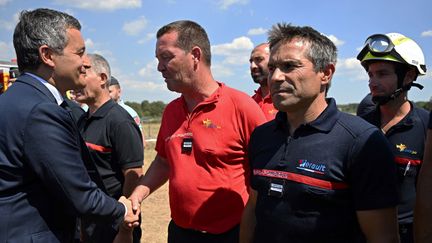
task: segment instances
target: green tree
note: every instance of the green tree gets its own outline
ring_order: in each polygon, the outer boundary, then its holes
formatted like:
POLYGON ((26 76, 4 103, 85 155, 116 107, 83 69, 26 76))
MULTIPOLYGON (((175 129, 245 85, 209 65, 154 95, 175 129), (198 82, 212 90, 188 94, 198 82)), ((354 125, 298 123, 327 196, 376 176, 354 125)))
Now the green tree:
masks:
POLYGON ((358 105, 357 103, 349 103, 351 104, 346 104, 338 105, 339 110, 340 110, 347 113, 356 114, 356 112, 358 105))
POLYGON ((143 112, 143 116, 148 117, 150 117, 150 113, 149 112, 150 108, 150 104, 149 101, 145 100, 141 102, 141 108, 143 112))
POLYGON ((414 103, 417 105, 415 106, 423 108, 427 110, 431 111, 432 109, 431 101, 419 101, 414 103))
POLYGON ((150 111, 149 111, 151 116, 154 117, 161 117, 164 109, 165 109, 166 104, 161 101, 154 101, 156 102, 152 102, 150 106, 150 111))
POLYGON ((131 107, 135 109, 140 116, 144 118, 161 118, 163 111, 164 110, 166 105, 164 102, 160 101, 150 102, 146 100, 144 100, 139 104, 135 102, 127 102, 128 104, 132 104, 131 107))
POLYGON ((125 104, 129 106, 135 110, 140 117, 142 117, 143 113, 142 108, 141 110, 141 106, 140 104, 136 102, 132 102, 126 101, 125 104))

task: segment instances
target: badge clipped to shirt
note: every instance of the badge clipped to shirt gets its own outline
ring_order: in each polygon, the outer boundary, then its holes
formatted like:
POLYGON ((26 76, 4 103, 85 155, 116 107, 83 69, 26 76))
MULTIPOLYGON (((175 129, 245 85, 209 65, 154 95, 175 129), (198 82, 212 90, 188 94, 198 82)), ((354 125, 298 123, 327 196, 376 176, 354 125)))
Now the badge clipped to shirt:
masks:
POLYGON ((284 194, 285 180, 281 179, 272 179, 269 184, 269 186, 268 195, 273 197, 282 198, 284 194))
POLYGON ((191 137, 186 137, 185 139, 184 137, 181 145, 181 149, 182 153, 190 154, 192 150, 192 141, 193 141, 191 137))

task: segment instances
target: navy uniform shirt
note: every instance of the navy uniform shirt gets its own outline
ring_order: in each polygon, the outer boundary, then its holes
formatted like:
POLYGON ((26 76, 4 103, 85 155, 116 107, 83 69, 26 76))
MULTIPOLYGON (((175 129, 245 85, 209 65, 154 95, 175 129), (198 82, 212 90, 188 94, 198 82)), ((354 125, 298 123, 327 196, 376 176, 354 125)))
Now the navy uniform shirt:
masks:
POLYGON ((100 174, 109 195, 117 199, 122 195, 122 190, 124 179, 122 170, 139 167, 143 166, 143 147, 141 133, 135 122, 125 110, 111 99, 104 104, 93 114, 89 117, 88 111, 79 121, 79 128, 100 174))
POLYGON ((364 241, 356 216, 357 210, 369 210, 393 207, 397 204, 396 168, 393 162, 393 157, 389 143, 378 129, 360 118, 338 111, 334 99, 328 99, 329 105, 315 121, 300 126, 291 137, 289 133, 289 125, 285 113, 279 112, 275 119, 255 129, 251 137, 249 150, 252 172, 251 187, 259 192, 256 207, 256 217, 255 242, 360 242, 364 241))
MULTIPOLYGON (((385 135, 392 145, 392 150, 395 156, 395 162, 398 168, 398 182, 400 190, 400 201, 398 207, 398 219, 400 224, 407 224, 413 222, 413 211, 415 202, 416 190, 416 183, 418 171, 423 159, 424 147, 428 122, 428 113, 426 110, 415 107, 410 101, 411 108, 409 113, 398 123, 389 129, 385 135)), ((378 127, 381 127, 381 121, 380 110, 378 108, 362 116, 365 120, 378 127)))

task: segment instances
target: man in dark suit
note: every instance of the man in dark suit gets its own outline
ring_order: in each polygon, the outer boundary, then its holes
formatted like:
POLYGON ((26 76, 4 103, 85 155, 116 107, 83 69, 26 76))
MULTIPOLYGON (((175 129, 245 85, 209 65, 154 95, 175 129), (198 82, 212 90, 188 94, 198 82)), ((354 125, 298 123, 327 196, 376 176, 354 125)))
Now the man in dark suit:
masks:
MULTIPOLYGON (((72 242, 76 225, 75 220, 77 216, 93 217, 97 220, 109 222, 118 227, 124 221, 124 227, 132 226, 139 216, 131 211, 130 201, 123 197, 118 202, 105 194, 91 179, 85 167, 92 164, 87 161, 88 156, 77 128, 69 111, 64 108, 63 96, 67 90, 85 87, 84 79, 89 63, 85 53, 85 47, 78 20, 68 14, 48 9, 37 9, 32 11, 23 11, 14 32, 13 40, 17 56, 19 69, 22 74, 8 91, 0 96, 0 161, 0 242, 72 242)), ((95 168, 88 167, 95 182, 99 182, 95 168)))

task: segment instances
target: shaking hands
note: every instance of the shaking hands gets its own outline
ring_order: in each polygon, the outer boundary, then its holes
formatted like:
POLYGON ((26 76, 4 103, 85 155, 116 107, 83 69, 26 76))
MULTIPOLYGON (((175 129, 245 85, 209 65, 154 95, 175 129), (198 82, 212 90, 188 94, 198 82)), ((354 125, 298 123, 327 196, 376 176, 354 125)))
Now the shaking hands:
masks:
POLYGON ((135 207, 135 209, 132 208, 132 204, 130 200, 123 196, 122 195, 118 201, 122 203, 126 206, 127 211, 125 216, 124 217, 124 226, 126 226, 130 228, 137 227, 139 224, 138 220, 139 222, 140 209, 139 207, 135 207))

